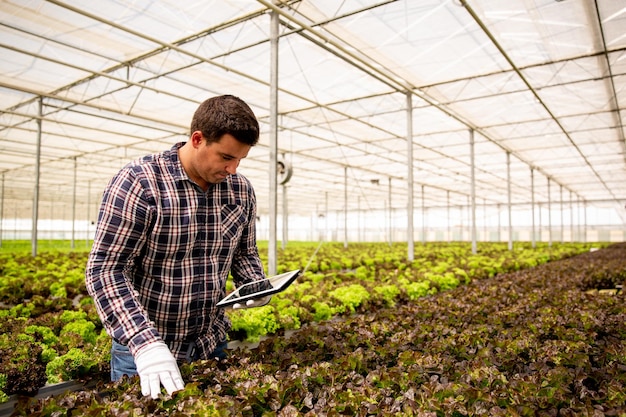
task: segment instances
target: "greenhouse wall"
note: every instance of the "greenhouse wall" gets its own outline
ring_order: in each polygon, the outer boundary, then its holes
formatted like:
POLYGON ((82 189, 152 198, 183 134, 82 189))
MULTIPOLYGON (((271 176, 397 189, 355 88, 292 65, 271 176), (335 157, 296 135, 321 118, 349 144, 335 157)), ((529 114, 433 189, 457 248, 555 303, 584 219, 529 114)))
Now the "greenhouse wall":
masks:
MULTIPOLYGON (((289 215, 287 222, 287 236, 284 236, 282 214, 277 216, 277 236, 279 240, 308 241, 393 242, 404 242, 408 240, 408 223, 406 211, 401 208, 394 208, 390 210, 364 210, 315 212, 308 216, 289 215)), ((534 232, 536 241, 571 242, 620 242, 626 240, 626 231, 619 215, 610 209, 591 206, 583 212, 576 210, 547 210, 543 208, 534 211, 534 232)), ((37 234, 38 239, 57 240, 91 240, 95 232, 97 205, 78 206, 74 215, 70 206, 58 203, 42 204, 44 209, 38 221, 37 234), (77 219, 72 222, 72 215, 77 219)), ((469 207, 438 207, 415 211, 413 222, 414 242, 431 241, 472 241, 471 214, 469 207)), ((496 211, 493 207, 479 208, 475 208, 476 236, 478 241, 507 242, 509 238, 509 221, 513 229, 512 241, 531 241, 533 232, 533 211, 528 209, 514 209, 509 213, 504 207, 496 211)), ((32 206, 27 205, 21 213, 5 213, 5 217, 0 223, 0 240, 32 240, 32 217, 32 206)), ((258 240, 270 240, 270 224, 268 215, 259 215, 257 223, 258 240)))
MULTIPOLYGON (((535 240, 539 242, 610 242, 619 242, 626 241, 626 231, 618 228, 613 225, 588 226, 585 231, 553 230, 551 234, 547 230, 535 231, 535 240)), ((76 222, 73 233, 70 222, 50 227, 50 222, 41 221, 38 230, 38 240, 68 240, 85 241, 86 247, 93 237, 95 230, 95 225, 87 222, 76 222)), ((351 242, 404 242, 408 240, 406 230, 402 228, 392 229, 390 238, 389 232, 375 227, 362 229, 348 229, 347 240, 351 242)), ((333 229, 328 231, 308 228, 293 228, 288 231, 287 241, 343 241, 346 234, 344 228, 333 229)), ((467 228, 461 230, 457 228, 450 230, 439 228, 427 228, 425 235, 421 229, 414 231, 414 241, 471 241, 471 231, 467 228)), ((2 240, 30 240, 32 236, 29 221, 5 221, 1 236, 2 240)), ((477 241, 500 242, 507 242, 509 237, 508 231, 504 229, 480 228, 477 232, 477 241)), ((532 230, 528 228, 521 228, 513 231, 513 241, 532 241, 532 230)), ((269 229, 260 227, 257 231, 257 240, 269 240, 269 229)), ((280 241, 284 240, 280 230, 277 235, 280 241)))

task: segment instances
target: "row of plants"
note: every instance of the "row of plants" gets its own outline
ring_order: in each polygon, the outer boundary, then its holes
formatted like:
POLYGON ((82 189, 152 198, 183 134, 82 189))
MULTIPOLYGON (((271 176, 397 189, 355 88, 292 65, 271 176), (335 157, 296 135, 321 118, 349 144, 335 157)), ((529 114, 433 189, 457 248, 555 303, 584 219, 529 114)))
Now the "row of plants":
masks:
POLYGON ((626 306, 623 293, 614 289, 626 281, 626 244, 616 244, 599 250, 548 262, 535 267, 468 280, 461 286, 414 299, 402 290, 394 299, 393 308, 373 296, 354 307, 353 312, 315 323, 302 324, 303 329, 286 337, 282 333, 262 339, 256 349, 234 349, 226 361, 198 361, 181 368, 187 387, 171 396, 163 395, 156 401, 142 396, 136 378, 125 378, 116 383, 99 383, 96 387, 38 400, 22 399, 12 415, 47 416, 132 416, 137 415, 160 416, 424 416, 626 416, 626 306))
MULTIPOLYGON (((501 244, 480 244, 478 254, 472 254, 468 243, 435 243, 416 246, 414 262, 406 261, 406 244, 353 244, 346 248, 339 244, 327 243, 320 246, 300 243, 279 253, 279 267, 281 271, 309 266, 306 274, 286 292, 276 295, 268 306, 229 313, 233 326, 231 338, 257 342, 262 336, 300 328, 305 325, 352 314, 366 304, 370 308, 387 308, 395 306, 399 301, 408 302, 497 274, 530 267, 553 260, 569 257, 589 249, 589 244, 568 244, 540 245, 536 250, 520 243, 513 252, 501 244)), ((103 330, 92 301, 85 292, 84 271, 87 253, 49 251, 34 257, 24 253, 0 253, 0 300, 4 307, 0 311, 0 401, 6 401, 11 394, 34 394, 42 385, 75 379, 108 378, 110 339, 103 330)))
POLYGON ((299 329, 303 324, 330 319, 336 316, 354 313, 356 308, 366 303, 380 307, 393 307, 399 299, 415 300, 435 293, 452 289, 477 279, 484 279, 503 273, 532 267, 554 260, 570 257, 589 250, 592 245, 583 243, 553 245, 541 244, 534 248, 529 244, 518 243, 514 251, 509 251, 506 244, 496 243, 480 243, 478 252, 474 255, 468 243, 432 243, 415 247, 414 261, 407 262, 407 244, 353 244, 347 249, 339 244, 327 244, 320 247, 316 257, 312 261, 310 256, 313 251, 310 245, 303 245, 281 252, 278 273, 307 266, 307 274, 288 290, 275 296, 270 304, 260 308, 231 312, 230 316, 233 326, 233 337, 248 341, 258 341, 260 337, 281 330, 299 329))

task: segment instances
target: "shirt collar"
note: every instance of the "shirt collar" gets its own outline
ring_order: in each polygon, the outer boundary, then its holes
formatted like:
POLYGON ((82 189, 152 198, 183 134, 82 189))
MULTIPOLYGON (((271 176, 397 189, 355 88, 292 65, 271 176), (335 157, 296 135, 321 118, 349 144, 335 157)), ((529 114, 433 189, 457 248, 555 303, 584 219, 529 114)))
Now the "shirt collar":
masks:
POLYGON ((179 142, 172 146, 170 150, 166 152, 166 156, 169 162, 168 164, 170 172, 173 178, 177 181, 190 181, 190 179, 183 167, 178 154, 179 149, 186 143, 184 142, 179 142))

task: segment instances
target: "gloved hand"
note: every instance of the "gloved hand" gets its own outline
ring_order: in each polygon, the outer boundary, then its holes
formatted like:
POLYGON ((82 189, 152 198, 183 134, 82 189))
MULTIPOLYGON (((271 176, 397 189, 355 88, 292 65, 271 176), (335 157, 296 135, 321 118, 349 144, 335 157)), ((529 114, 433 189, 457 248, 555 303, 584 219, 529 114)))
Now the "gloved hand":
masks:
POLYGON ((269 295, 268 296, 255 299, 252 299, 248 300, 245 304, 237 303, 233 304, 232 308, 235 310, 238 309, 250 308, 263 306, 269 303, 272 297, 273 296, 269 295))
POLYGON ((142 393, 145 397, 149 395, 155 400, 161 391, 161 384, 165 388, 169 396, 176 391, 184 389, 184 383, 175 359, 167 346, 164 342, 158 341, 147 345, 139 350, 135 355, 134 359, 140 379, 142 393))

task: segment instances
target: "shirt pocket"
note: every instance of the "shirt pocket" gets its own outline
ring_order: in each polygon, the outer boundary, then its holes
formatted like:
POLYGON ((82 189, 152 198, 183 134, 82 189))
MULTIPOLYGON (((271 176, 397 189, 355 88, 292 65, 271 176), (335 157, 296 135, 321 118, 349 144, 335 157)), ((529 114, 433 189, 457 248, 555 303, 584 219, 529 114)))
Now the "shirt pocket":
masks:
POLYGON ((237 242, 241 236, 247 220, 245 208, 241 205, 229 204, 221 206, 221 228, 223 236, 225 242, 237 242))

